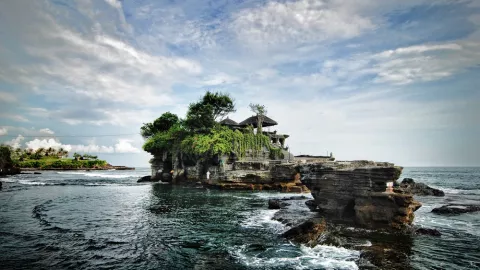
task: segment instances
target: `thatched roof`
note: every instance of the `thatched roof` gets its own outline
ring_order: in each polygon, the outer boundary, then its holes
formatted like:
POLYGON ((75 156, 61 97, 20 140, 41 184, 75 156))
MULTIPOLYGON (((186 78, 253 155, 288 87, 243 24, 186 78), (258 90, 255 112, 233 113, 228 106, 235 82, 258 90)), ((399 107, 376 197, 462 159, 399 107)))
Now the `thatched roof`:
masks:
POLYGON ((223 125, 230 126, 238 126, 238 123, 233 120, 232 120, 227 117, 228 118, 221 120, 223 121, 218 122, 223 125))
MULTIPOLYGON (((246 126, 251 125, 256 128, 257 126, 257 120, 258 120, 257 116, 252 116, 243 121, 238 124, 240 126, 246 126)), ((266 116, 264 116, 263 119, 262 126, 265 127, 277 125, 278 123, 274 120, 266 116)))

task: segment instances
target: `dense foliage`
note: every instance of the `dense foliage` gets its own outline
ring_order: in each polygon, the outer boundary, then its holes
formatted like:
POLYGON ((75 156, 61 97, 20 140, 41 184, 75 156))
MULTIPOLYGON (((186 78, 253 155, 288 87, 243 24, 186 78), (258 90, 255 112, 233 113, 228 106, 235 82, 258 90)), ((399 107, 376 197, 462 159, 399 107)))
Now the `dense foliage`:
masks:
POLYGON ((11 152, 11 148, 9 147, 4 145, 0 145, 0 169, 1 169, 12 166, 11 152))
POLYGON ((141 134, 144 138, 148 138, 154 135, 159 132, 165 132, 169 130, 172 126, 178 124, 179 120, 178 116, 169 112, 167 112, 163 114, 152 123, 145 123, 141 128, 141 134))
POLYGON ((38 160, 27 160, 15 162, 17 166, 23 168, 29 168, 50 169, 81 169, 100 168, 105 167, 108 163, 104 160, 87 160, 65 159, 46 158, 38 160))
MULTIPOLYGON (((227 127, 219 125, 216 121, 218 117, 224 117, 229 113, 235 111, 234 105, 232 100, 227 94, 207 92, 198 102, 190 104, 185 120, 181 120, 169 113, 165 113, 153 123, 146 123, 141 129, 141 133, 146 139, 143 149, 153 154, 158 154, 166 152, 173 153, 182 153, 190 156, 205 157, 211 157, 218 154, 228 154, 233 153, 238 157, 244 157, 247 155, 254 157, 266 157, 267 151, 270 158, 275 159, 282 158, 282 150, 272 145, 269 138, 261 133, 254 134, 253 127, 249 127, 243 130, 233 130, 227 127), (160 122, 160 119, 172 119, 176 121, 166 122, 162 129, 158 128, 149 129, 156 126, 155 122, 160 122)), ((265 114, 265 110, 264 106, 256 106, 261 109, 261 115, 265 114)))

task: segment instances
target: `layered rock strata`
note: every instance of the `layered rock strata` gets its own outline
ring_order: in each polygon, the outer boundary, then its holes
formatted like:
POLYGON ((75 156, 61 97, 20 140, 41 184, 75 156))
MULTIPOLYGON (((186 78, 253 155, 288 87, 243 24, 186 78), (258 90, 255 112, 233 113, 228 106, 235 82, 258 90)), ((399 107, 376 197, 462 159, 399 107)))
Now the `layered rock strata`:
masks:
POLYGON ((416 201, 410 193, 399 194, 388 190, 387 183, 392 183, 400 176, 402 169, 390 163, 365 161, 347 162, 309 163, 296 166, 301 175, 301 180, 311 191, 317 207, 310 207, 320 212, 329 220, 349 223, 368 228, 392 228, 399 229, 404 228, 412 223, 414 218, 414 212, 422 205, 416 201))

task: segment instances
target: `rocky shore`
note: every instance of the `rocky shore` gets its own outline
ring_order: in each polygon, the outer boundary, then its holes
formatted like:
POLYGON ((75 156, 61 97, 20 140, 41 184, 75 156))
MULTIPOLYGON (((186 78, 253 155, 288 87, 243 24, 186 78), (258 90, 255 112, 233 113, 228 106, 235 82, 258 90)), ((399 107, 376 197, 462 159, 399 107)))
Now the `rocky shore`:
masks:
POLYGON ((414 218, 414 212, 421 207, 420 203, 414 199, 411 193, 395 193, 388 189, 387 183, 392 183, 397 180, 403 169, 390 163, 367 161, 353 161, 351 162, 338 162, 303 164, 296 167, 302 176, 302 181, 311 191, 314 200, 310 206, 330 220, 346 223, 368 228, 379 228, 402 229, 411 224, 414 218))

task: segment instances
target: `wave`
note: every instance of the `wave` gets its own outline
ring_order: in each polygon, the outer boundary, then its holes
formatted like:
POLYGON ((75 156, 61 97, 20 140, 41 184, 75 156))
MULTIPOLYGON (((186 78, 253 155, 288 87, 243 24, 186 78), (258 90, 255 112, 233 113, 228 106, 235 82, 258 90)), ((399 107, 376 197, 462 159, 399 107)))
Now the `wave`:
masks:
POLYGON ((273 231, 277 233, 282 233, 285 229, 285 225, 278 221, 272 219, 276 212, 280 210, 261 210, 257 210, 252 213, 248 218, 241 223, 241 226, 245 228, 265 228, 273 231))
POLYGON ((133 174, 122 174, 102 173, 94 173, 83 171, 81 172, 57 172, 57 174, 76 175, 83 175, 89 177, 111 178, 123 178, 140 177, 139 175, 133 174))
POLYGON ((430 186, 433 188, 439 189, 443 191, 447 194, 452 194, 471 195, 480 195, 480 189, 475 189, 461 188, 463 189, 457 188, 449 188, 434 186, 430 186))
POLYGON ((267 199, 280 198, 278 199, 285 198, 296 197, 305 196, 307 200, 308 199, 313 199, 313 196, 310 194, 303 194, 287 193, 269 192, 257 192, 259 193, 254 193, 254 196, 261 198, 267 199))
POLYGON ((286 268, 295 269, 343 269, 347 270, 354 269, 359 269, 355 262, 360 257, 360 252, 332 246, 321 245, 311 248, 301 245, 299 248, 292 244, 287 245, 281 245, 264 250, 265 253, 281 255, 277 257, 267 257, 263 256, 263 252, 250 254, 247 244, 239 247, 234 247, 229 249, 229 253, 247 267, 266 269, 286 268))

